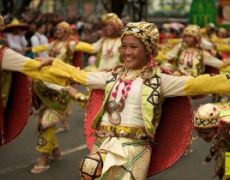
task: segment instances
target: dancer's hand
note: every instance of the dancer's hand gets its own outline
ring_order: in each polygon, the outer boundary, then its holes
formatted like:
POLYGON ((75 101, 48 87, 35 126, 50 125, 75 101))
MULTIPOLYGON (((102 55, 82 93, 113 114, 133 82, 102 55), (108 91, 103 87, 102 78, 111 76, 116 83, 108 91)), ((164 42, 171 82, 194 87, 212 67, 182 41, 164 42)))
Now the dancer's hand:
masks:
POLYGON ((223 67, 229 66, 230 64, 230 58, 228 58, 224 60, 224 64, 223 67))
POLYGON ((38 68, 41 69, 42 67, 51 65, 54 59, 53 57, 49 57, 45 58, 37 58, 35 59, 41 61, 41 62, 38 68))
POLYGON ((68 86, 67 85, 66 90, 70 95, 70 96, 75 97, 76 95, 77 93, 78 95, 79 91, 73 87, 72 86, 68 86))
POLYGON ((74 97, 75 100, 79 102, 86 102, 88 98, 86 98, 88 97, 77 90, 77 89, 71 86, 67 86, 66 89, 66 90, 70 95, 70 96, 74 97))

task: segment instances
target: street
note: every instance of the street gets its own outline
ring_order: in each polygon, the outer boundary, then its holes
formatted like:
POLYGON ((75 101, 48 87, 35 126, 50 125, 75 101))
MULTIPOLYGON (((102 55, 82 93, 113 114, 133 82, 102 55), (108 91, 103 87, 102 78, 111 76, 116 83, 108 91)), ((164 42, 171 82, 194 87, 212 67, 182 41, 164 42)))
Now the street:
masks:
MULTIPOLYGON (((50 168, 47 172, 40 174, 31 174, 30 170, 35 162, 39 154, 35 149, 36 137, 35 133, 36 123, 34 119, 30 118, 23 132, 11 143, 0 148, 0 180, 49 180, 53 179, 58 180, 80 180, 79 165, 81 160, 88 152, 85 143, 83 128, 83 122, 84 112, 74 101, 73 106, 72 114, 69 119, 70 129, 68 132, 59 133, 58 138, 61 150, 63 155, 62 160, 54 162, 50 162, 50 168)), ((199 138, 193 142, 192 146, 193 152, 186 156, 184 156, 176 163, 168 169, 161 173, 152 177, 149 177, 148 180, 209 180, 213 179, 214 171, 214 165, 213 161, 204 165, 201 164, 209 151, 210 146, 199 138)), ((206 102, 210 100, 210 97, 195 102, 194 107, 201 102, 206 102)))

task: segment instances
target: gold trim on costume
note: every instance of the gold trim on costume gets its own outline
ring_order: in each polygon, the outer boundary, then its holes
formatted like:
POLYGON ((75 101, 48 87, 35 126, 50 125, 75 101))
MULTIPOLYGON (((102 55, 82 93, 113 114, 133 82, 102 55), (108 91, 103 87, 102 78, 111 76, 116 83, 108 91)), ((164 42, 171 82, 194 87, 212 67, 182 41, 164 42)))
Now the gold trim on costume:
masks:
POLYGON ((147 139, 148 136, 147 135, 143 126, 143 128, 138 127, 134 127, 118 126, 99 126, 98 130, 96 132, 96 136, 101 137, 123 137, 137 139, 147 139))

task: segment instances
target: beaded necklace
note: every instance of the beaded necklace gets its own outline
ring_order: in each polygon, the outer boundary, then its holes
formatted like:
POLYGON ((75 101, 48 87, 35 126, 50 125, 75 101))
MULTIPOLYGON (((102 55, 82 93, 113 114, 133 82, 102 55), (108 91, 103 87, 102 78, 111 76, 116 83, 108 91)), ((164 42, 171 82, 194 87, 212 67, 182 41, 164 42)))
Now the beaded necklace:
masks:
POLYGON ((129 76, 127 71, 123 74, 121 76, 118 81, 118 83, 114 89, 114 90, 111 95, 113 99, 108 102, 106 106, 106 111, 108 112, 109 116, 109 121, 114 125, 119 125, 121 121, 120 111, 121 112, 122 112, 125 106, 125 101, 128 96, 128 92, 131 90, 131 86, 134 80, 141 75, 141 71, 139 70, 140 71, 135 71, 135 73, 132 72, 129 76), (124 86, 121 91, 121 97, 118 103, 115 100, 117 96, 119 88, 122 83, 124 83, 124 86))

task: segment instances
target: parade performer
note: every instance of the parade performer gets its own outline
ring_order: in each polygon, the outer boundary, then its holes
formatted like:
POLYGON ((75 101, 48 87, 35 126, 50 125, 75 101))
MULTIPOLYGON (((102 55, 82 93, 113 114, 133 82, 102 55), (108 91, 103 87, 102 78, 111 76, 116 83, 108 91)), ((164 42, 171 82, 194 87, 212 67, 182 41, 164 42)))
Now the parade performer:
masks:
MULTIPOLYGON (((10 71, 16 71, 21 72, 25 74, 27 68, 33 71, 35 70, 37 74, 37 78, 42 77, 47 77, 47 74, 44 72, 39 72, 42 65, 41 61, 36 61, 22 55, 16 52, 5 46, 4 42, 4 45, 0 44, 0 103, 0 146, 8 143, 12 141, 22 130, 26 124, 29 117, 31 106, 31 82, 29 78, 22 74, 14 72, 12 75, 10 71), (12 77, 12 82, 10 81, 12 77), (31 62, 35 62, 31 64, 31 62)), ((2 33, 5 27, 4 20, 2 16, 0 16, 0 33, 2 33)), ((1 43, 5 41, 4 36, 1 36, 1 43)), ((60 79, 57 80, 60 82, 60 79)))
POLYGON ((218 130, 219 124, 219 115, 221 110, 217 105, 209 103, 202 105, 195 111, 194 120, 194 126, 200 138, 201 137, 204 141, 209 142, 213 142, 214 144, 218 130))
POLYGON ((86 72, 65 64, 61 61, 55 60, 49 68, 49 73, 61 78, 66 78, 72 81, 94 88, 105 89, 102 106, 93 122, 92 127, 96 132, 97 139, 91 153, 82 161, 81 168, 81 172, 83 179, 95 179, 101 177, 108 179, 120 178, 123 179, 145 179, 147 174, 151 155, 151 139, 154 139, 155 133, 160 122, 159 119, 163 97, 181 96, 185 96, 214 93, 227 93, 230 85, 228 78, 224 75, 208 76, 210 75, 203 75, 196 78, 188 76, 178 77, 164 74, 156 67, 152 66, 151 58, 157 54, 157 46, 159 37, 159 33, 154 24, 145 22, 139 22, 135 23, 128 23, 121 36, 121 46, 120 50, 122 61, 125 63, 115 67, 112 71, 106 72, 86 72))
MULTIPOLYGON (((159 33, 154 24, 145 22, 139 22, 135 23, 128 23, 123 32, 121 38, 122 43, 120 51, 124 64, 117 67, 112 71, 108 72, 86 72, 63 62, 58 60, 53 60, 52 65, 38 69, 41 63, 34 60, 21 60, 13 68, 6 64, 6 57, 10 58, 6 53, 3 59, 2 64, 5 68, 19 70, 31 77, 59 84, 64 86, 72 81, 95 88, 105 89, 102 106, 92 124, 92 128, 96 130, 97 140, 91 154, 86 157, 82 162, 81 171, 83 178, 95 179, 97 177, 101 177, 111 179, 118 177, 123 178, 128 178, 145 179, 149 166, 151 154, 151 140, 153 140, 158 126, 161 122, 159 121, 161 105, 163 97, 181 96, 185 96, 214 93, 229 93, 230 89, 230 83, 228 75, 215 75, 217 76, 202 75, 195 78, 189 76, 177 77, 168 75, 161 73, 157 67, 151 66, 152 55, 155 56, 157 52, 157 45, 159 37, 159 33)), ((13 62, 12 58, 9 62, 13 62)))
MULTIPOLYGON (((81 64, 78 62, 81 61, 79 51, 77 55, 74 49, 78 41, 77 39, 72 37, 70 34, 72 30, 71 26, 67 22, 63 21, 56 25, 55 38, 56 39, 49 44, 38 45, 33 47, 33 53, 37 52, 38 54, 41 49, 40 53, 45 52, 42 50, 48 50, 49 55, 50 57, 54 57, 59 59, 66 63, 73 65, 77 64, 81 64), (77 57, 79 58, 74 58, 77 57)), ((56 131, 59 132, 68 131, 69 129, 69 125, 67 119, 69 115, 71 112, 70 103, 68 107, 66 107, 66 108, 62 114, 62 120, 60 121, 61 127, 56 131)), ((41 81, 37 81, 34 83, 39 84, 38 86, 44 87, 41 81)), ((46 91, 49 91, 48 87, 46 91)))
POLYGON ((225 152, 229 152, 230 150, 229 139, 229 131, 230 108, 229 103, 219 103, 215 104, 207 103, 208 104, 201 105, 195 113, 194 120, 194 126, 199 136, 200 137, 205 141, 212 144, 209 155, 205 158, 205 163, 210 161, 215 158, 215 176, 218 176, 220 180, 223 178, 225 170, 225 152))
POLYGON ((48 164, 50 158, 57 160, 61 159, 61 154, 58 145, 57 137, 56 136, 55 125, 61 121, 63 117, 68 106, 69 100, 69 96, 65 94, 61 91, 63 87, 49 83, 39 82, 41 83, 36 83, 36 79, 33 85, 33 89, 35 94, 37 95, 37 104, 33 106, 36 107, 35 118, 37 119, 38 123, 37 131, 38 133, 37 147, 36 148, 41 154, 33 168, 31 169, 31 173, 35 174, 44 172, 49 169, 50 166, 48 164))
POLYGON ((211 39, 212 44, 213 43, 217 50, 220 56, 224 59, 225 59, 229 58, 230 50, 230 38, 228 37, 228 33, 226 29, 222 28, 219 28, 217 31, 217 36, 216 36, 211 39))
POLYGON ((201 48, 200 47, 201 38, 201 34, 199 26, 195 25, 189 25, 184 29, 183 33, 183 37, 182 42, 177 45, 170 51, 166 54, 159 57, 157 58, 162 59, 169 60, 173 61, 174 65, 175 65, 176 69, 174 73, 176 75, 188 75, 193 76, 195 77, 204 73, 205 71, 205 65, 206 65, 220 69, 225 66, 225 63, 219 59, 213 56, 212 55, 201 48))
MULTIPOLYGON (((31 43, 32 47, 40 45, 44 45, 48 44, 48 39, 45 34, 46 32, 46 24, 43 23, 45 22, 40 21, 36 23, 36 27, 37 29, 33 36, 32 36, 30 40, 31 40, 31 43)), ((33 55, 36 57, 48 57, 48 52, 44 51, 46 52, 41 52, 33 55)))
POLYGON ((77 39, 70 36, 71 30, 72 30, 70 24, 64 21, 62 21, 56 25, 56 30, 54 34, 55 38, 50 44, 46 44, 34 46, 32 49, 33 53, 37 53, 45 51, 48 51, 50 57, 54 57, 64 61, 66 63, 70 63, 68 64, 74 65, 74 56, 76 44, 78 43, 78 40, 77 39))
POLYGON ((120 56, 119 49, 121 45, 120 36, 121 31, 123 27, 123 24, 121 20, 116 14, 112 13, 107 13, 109 14, 102 15, 101 19, 102 19, 103 28, 104 32, 104 36, 102 37, 96 42, 92 44, 92 49, 91 53, 97 53, 97 58, 96 65, 99 71, 100 70, 108 70, 114 67, 120 63, 120 56))
POLYGON ((219 106, 221 109, 221 111, 219 117, 219 130, 218 132, 219 140, 216 144, 216 160, 215 158, 216 166, 216 174, 218 175, 219 179, 224 179, 224 178, 228 179, 230 177, 225 173, 226 171, 226 157, 227 159, 226 153, 229 152, 230 152, 230 140, 229 142, 230 134, 230 106, 229 102, 225 103, 220 103, 219 106))
MULTIPOLYGON (((81 51, 92 54, 96 53, 96 63, 95 61, 96 68, 96 70, 94 66, 90 66, 86 67, 86 71, 109 70, 113 68, 117 65, 120 64, 120 56, 119 49, 121 45, 120 37, 121 31, 122 27, 123 29, 123 24, 121 20, 116 14, 112 13, 107 13, 109 14, 102 15, 101 18, 103 29, 104 36, 103 36, 96 42, 92 44, 89 44, 84 42, 80 42, 76 45, 76 49, 77 51, 81 51)), ((88 94, 84 97, 83 93, 81 96, 85 101, 88 99, 88 95, 90 93, 86 93, 88 94)), ((80 104, 84 106, 82 101, 78 100, 80 104)), ((88 92, 90 92, 90 89, 87 89, 88 92)))
POLYGON ((24 34, 23 33, 28 27, 29 26, 25 23, 21 23, 18 19, 13 19, 11 23, 6 25, 4 29, 4 30, 6 34, 7 41, 10 48, 24 55, 25 55, 26 51, 26 46, 27 48, 28 43, 26 39, 24 34))
POLYGON ((4 57, 4 52, 7 50, 6 45, 7 45, 5 37, 3 33, 5 29, 4 19, 0 15, 0 35, 1 33, 0 42, 1 40, 0 47, 0 146, 8 143, 16 137, 21 131, 24 127, 29 116, 30 107, 30 103, 29 99, 31 95, 30 90, 30 83, 29 79, 25 76, 21 74, 17 73, 13 73, 9 71, 3 69, 1 63, 4 57), (19 104, 24 104, 23 106, 19 106, 19 104), (13 93, 12 89, 16 90, 13 93))
MULTIPOLYGON (((104 25, 105 36, 100 39, 96 42, 91 45, 91 44, 85 42, 73 43, 71 40, 71 44, 68 45, 72 51, 80 51, 92 54, 97 52, 97 66, 99 70, 107 70, 112 68, 121 62, 120 61, 119 48, 121 44, 120 39, 120 33, 123 26, 121 19, 115 14, 113 13, 104 14, 101 18, 104 25)), ((33 48, 33 52, 38 52, 43 50, 52 49, 51 46, 47 47, 43 46, 38 46, 33 48)), ((58 56, 55 54, 50 54, 51 57, 55 57, 60 59, 64 59, 59 54, 58 56)), ((59 53, 62 52, 68 52, 65 50, 60 51, 60 47, 64 48, 65 47, 63 44, 58 46, 59 48, 59 53)), ((58 25, 57 26, 57 27, 64 26, 64 24, 66 28, 66 24, 62 23, 58 25)), ((52 52, 58 52, 54 48, 52 52)), ((66 57, 70 58, 70 55, 66 57)), ((67 61, 63 60, 65 61, 63 62, 69 62, 67 61)), ((65 35, 66 37, 66 33, 64 33, 65 35)))
MULTIPOLYGON (((58 128, 57 132, 61 132, 69 130, 69 125, 67 121, 67 118, 70 112, 70 99, 69 95, 64 93, 59 90, 52 88, 54 87, 56 88, 57 86, 50 84, 45 83, 41 81, 35 80, 33 83, 33 106, 35 110, 38 123, 38 135, 37 146, 36 148, 41 154, 33 168, 31 169, 31 173, 35 174, 44 172, 49 169, 50 166, 48 165, 49 157, 56 159, 60 159, 61 156, 59 148, 55 131, 55 125, 59 123, 62 125, 58 128)), ((71 29, 70 25, 66 22, 62 22, 57 24, 57 28, 55 34, 56 39, 49 46, 49 55, 53 57, 57 57, 67 63, 74 64, 74 52, 71 47, 76 43, 69 35, 71 29)), ((45 43, 42 45, 46 45, 49 43, 45 43)), ((44 53, 43 51, 39 53, 44 53)))

